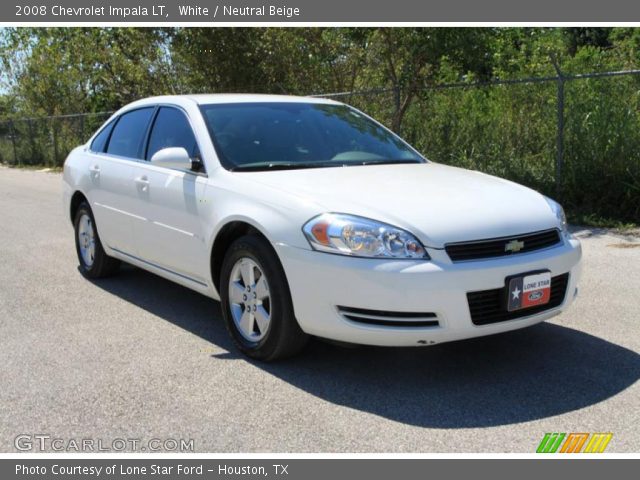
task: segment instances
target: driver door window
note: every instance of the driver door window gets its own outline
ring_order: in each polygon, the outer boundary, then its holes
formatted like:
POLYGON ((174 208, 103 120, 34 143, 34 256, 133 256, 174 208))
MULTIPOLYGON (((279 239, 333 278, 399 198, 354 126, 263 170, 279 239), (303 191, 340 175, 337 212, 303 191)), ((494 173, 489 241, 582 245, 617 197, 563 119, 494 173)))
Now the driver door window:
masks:
POLYGON ((192 159, 200 156, 195 136, 185 115, 179 109, 168 107, 160 107, 155 119, 149 139, 145 160, 150 160, 155 153, 165 148, 176 147, 181 147, 185 149, 192 159))

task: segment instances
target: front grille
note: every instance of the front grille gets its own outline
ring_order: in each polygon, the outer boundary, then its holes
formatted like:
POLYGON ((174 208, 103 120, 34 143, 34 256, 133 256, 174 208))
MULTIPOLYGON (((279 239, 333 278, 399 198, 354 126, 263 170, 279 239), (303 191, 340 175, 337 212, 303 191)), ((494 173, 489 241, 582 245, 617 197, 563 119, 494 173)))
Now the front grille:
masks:
POLYGON ((439 322, 435 313, 431 312, 398 312, 375 310, 338 306, 339 313, 345 318, 351 321, 358 323, 379 326, 404 327, 435 327, 439 326, 439 322))
POLYGON ((560 242, 560 236, 557 229, 549 230, 514 236, 484 240, 467 242, 453 243, 445 245, 445 250, 453 262, 499 257, 538 250, 550 247, 560 242), (520 248, 516 252, 507 248, 513 242, 519 242, 520 248))
POLYGON ((550 300, 547 304, 515 311, 509 312, 506 305, 507 297, 507 286, 497 289, 472 292, 467 293, 467 297, 472 321, 475 325, 484 325, 506 321, 532 315, 560 306, 564 300, 568 283, 569 273, 556 276, 551 278, 551 287, 550 300))

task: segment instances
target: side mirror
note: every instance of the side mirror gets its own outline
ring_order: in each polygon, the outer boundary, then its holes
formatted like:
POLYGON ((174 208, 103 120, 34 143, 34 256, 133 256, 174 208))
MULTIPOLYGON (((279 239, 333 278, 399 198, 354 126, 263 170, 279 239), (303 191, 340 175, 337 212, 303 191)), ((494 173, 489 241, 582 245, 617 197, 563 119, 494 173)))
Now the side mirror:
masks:
POLYGON ((179 147, 171 147, 169 148, 165 148, 158 151, 152 156, 150 160, 151 164, 167 168, 182 170, 191 170, 193 166, 193 162, 185 148, 179 147))

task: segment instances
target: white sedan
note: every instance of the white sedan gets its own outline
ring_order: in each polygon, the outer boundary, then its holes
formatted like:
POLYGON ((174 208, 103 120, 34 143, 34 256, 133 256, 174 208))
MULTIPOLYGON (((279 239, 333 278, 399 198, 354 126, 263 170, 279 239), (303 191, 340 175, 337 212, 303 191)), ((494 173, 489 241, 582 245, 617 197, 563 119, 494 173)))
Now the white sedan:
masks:
POLYGON ((226 325, 238 349, 255 359, 272 360, 300 352, 310 335, 350 343, 386 346, 421 346, 508 331, 544 321, 566 309, 577 293, 581 253, 579 242, 568 232, 562 206, 534 191, 503 179, 428 161, 399 137, 363 113, 347 105, 329 100, 267 95, 192 95, 149 98, 135 102, 116 112, 87 143, 71 151, 64 165, 64 208, 74 226, 80 270, 90 280, 115 273, 123 260, 220 301, 226 325))

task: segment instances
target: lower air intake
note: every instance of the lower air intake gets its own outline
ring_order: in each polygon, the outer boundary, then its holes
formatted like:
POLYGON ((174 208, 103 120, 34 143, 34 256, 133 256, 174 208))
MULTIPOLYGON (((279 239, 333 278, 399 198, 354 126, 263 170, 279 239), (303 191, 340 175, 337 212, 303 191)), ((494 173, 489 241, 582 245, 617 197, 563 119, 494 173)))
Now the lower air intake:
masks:
POLYGON ((379 326, 415 328, 436 327, 440 326, 435 313, 431 312, 397 312, 382 310, 363 309, 350 307, 337 306, 339 313, 345 318, 356 323, 379 326))

